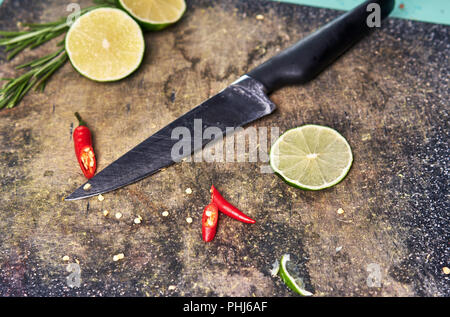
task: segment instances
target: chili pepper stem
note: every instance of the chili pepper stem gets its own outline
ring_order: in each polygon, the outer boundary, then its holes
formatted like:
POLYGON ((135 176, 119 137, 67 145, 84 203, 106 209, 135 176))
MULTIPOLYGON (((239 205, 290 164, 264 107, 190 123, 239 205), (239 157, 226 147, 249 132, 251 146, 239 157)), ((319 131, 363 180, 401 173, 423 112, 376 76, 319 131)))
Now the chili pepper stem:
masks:
POLYGON ((86 122, 82 119, 78 112, 75 112, 74 114, 77 119, 78 119, 79 125, 80 126, 87 126, 86 122))

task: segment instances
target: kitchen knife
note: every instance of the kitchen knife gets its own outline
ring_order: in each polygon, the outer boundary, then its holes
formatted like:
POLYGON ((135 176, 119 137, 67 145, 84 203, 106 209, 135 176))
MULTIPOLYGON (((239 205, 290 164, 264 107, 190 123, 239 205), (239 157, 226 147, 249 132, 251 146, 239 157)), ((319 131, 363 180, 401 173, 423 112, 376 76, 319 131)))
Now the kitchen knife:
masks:
MULTIPOLYGON (((64 200, 74 200, 88 197, 111 191, 138 181, 181 159, 172 155, 172 148, 180 140, 172 138, 172 131, 176 128, 183 127, 189 131, 192 137, 199 128, 201 132, 210 127, 218 127, 224 134, 227 127, 240 127, 269 114, 273 112, 276 107, 270 100, 267 95, 271 92, 283 86, 304 83, 312 79, 365 35, 373 29, 367 22, 369 16, 377 13, 370 4, 378 5, 381 20, 388 16, 394 7, 394 0, 369 0, 327 24, 323 27, 259 66, 237 80, 228 87, 163 128, 112 163, 88 181, 91 186, 88 191, 84 189, 85 183, 64 200)), ((188 155, 195 151, 199 150, 211 140, 197 140, 193 137, 190 141, 192 150, 188 155)))

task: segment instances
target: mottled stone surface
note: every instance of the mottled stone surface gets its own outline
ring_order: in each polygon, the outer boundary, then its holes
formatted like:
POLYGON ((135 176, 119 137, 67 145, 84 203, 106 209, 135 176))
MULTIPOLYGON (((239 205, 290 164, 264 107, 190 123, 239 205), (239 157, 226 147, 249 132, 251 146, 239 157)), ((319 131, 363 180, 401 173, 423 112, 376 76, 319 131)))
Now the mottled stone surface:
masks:
MULTIPOLYGON (((260 1, 205 1, 190 1, 186 15, 178 24, 161 32, 145 34, 147 50, 142 66, 130 77, 117 83, 101 84, 84 79, 67 64, 53 77, 44 93, 30 93, 18 107, 0 112, 0 296, 35 295, 226 296, 294 296, 279 279, 270 277, 271 264, 287 252, 294 257, 308 289, 321 296, 450 296, 450 283, 442 268, 449 265, 448 142, 449 27, 390 18, 383 28, 365 39, 310 84, 279 90, 270 97, 279 107, 274 114, 250 125, 256 127, 279 127, 281 131, 307 123, 327 125, 340 131, 352 145, 355 161, 348 177, 338 186, 319 192, 305 192, 288 186, 274 174, 260 174, 261 163, 180 163, 135 184, 105 195, 103 203, 95 198, 66 203, 62 199, 84 182, 73 152, 71 132, 75 124, 74 111, 79 111, 93 129, 99 169, 103 168, 130 148, 258 64, 338 15, 337 11, 260 1), (257 221, 256 225, 246 225, 224 216, 220 219, 217 237, 208 245, 201 241, 201 212, 208 199, 211 182, 228 198, 257 221), (79 261, 81 272, 80 288, 68 288, 66 264, 79 261), (371 263, 379 265, 382 274, 381 287, 370 287, 366 284, 371 263), (125 258, 115 262, 112 255, 123 253, 125 258), (141 225, 132 222, 139 214, 143 219, 141 225), (117 211, 124 215, 119 221, 113 216, 117 211), (194 191, 190 196, 184 192, 189 186, 194 191), (102 213, 105 208, 111 212, 106 218, 102 213), (186 222, 185 217, 193 217, 192 225, 186 222), (71 257, 69 263, 62 260, 64 255, 71 257), (344 209, 342 216, 337 213, 338 207, 344 209), (266 17, 257 21, 256 14, 266 17)), ((62 1, 7 0, 0 8, 0 29, 13 29, 17 22, 49 21, 66 14, 62 1)), ((53 43, 20 56, 8 64, 1 53, 0 77, 13 76, 15 65, 54 49, 53 43)))

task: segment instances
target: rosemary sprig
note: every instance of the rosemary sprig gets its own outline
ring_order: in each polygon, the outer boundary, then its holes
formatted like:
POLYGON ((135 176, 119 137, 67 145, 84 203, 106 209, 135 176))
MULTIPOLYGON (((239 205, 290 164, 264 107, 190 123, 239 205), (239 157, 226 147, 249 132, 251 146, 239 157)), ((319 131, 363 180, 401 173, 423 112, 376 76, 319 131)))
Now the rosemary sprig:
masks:
POLYGON ((7 81, 1 90, 0 88, 0 109, 7 108, 11 108, 18 104, 29 90, 35 86, 35 88, 43 90, 47 79, 67 61, 67 55, 63 47, 55 52, 29 63, 18 66, 17 68, 21 68, 30 66, 31 70, 24 74, 16 78, 3 79, 7 81))
MULTIPOLYGON (((50 54, 15 67, 18 69, 29 68, 28 72, 21 75, 16 78, 0 78, 0 81, 7 81, 0 90, 0 110, 6 108, 12 108, 18 104, 29 90, 34 87, 43 91, 45 87, 47 80, 67 61, 68 57, 64 47, 64 39, 56 44, 63 47, 50 54)), ((25 29, 18 31, 0 31, 0 46, 4 46, 7 53, 7 60, 11 60, 18 54, 28 48, 33 49, 67 32, 70 27, 65 17, 53 22, 37 24, 32 23, 24 24, 25 29)), ((115 0, 93 0, 96 5, 80 10, 80 16, 92 10, 103 7, 115 7, 115 0)))

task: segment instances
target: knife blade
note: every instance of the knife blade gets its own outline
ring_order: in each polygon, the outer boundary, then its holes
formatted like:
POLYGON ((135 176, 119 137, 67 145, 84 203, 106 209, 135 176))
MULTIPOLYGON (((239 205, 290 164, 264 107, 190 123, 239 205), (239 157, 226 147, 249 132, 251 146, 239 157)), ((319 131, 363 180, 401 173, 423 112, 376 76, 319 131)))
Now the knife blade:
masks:
POLYGON ((195 138, 196 131, 202 131, 200 134, 209 127, 218 127, 224 134, 227 127, 238 127, 269 114, 274 110, 275 106, 266 95, 264 86, 257 81, 247 76, 244 76, 230 86, 171 123, 138 145, 108 166, 88 181, 91 186, 89 191, 83 190, 84 184, 64 200, 74 200, 93 196, 113 190, 135 182, 156 172, 161 169, 182 159, 182 155, 172 153, 173 146, 180 141, 176 138, 172 138, 172 130, 182 127, 188 129, 192 137, 189 145, 193 152, 202 148, 208 141, 201 138, 195 138))
POLYGON ((218 127, 224 135, 228 127, 241 127, 273 112, 277 106, 268 97, 269 93, 283 86, 304 83, 312 79, 372 29, 367 22, 369 14, 368 5, 372 3, 378 4, 380 9, 380 19, 387 17, 394 7, 394 0, 369 0, 334 20, 315 32, 254 69, 217 94, 185 114, 157 132, 106 167, 87 182, 91 185, 88 191, 84 189, 86 182, 64 200, 75 200, 93 196, 111 191, 138 181, 178 161, 183 157, 173 152, 174 145, 180 140, 172 137, 173 130, 182 127, 195 137, 189 140, 191 152, 183 155, 187 156, 200 149, 212 140, 195 139, 196 128, 201 131, 201 136, 207 128, 218 127), (196 127, 200 121, 200 126, 196 127))

